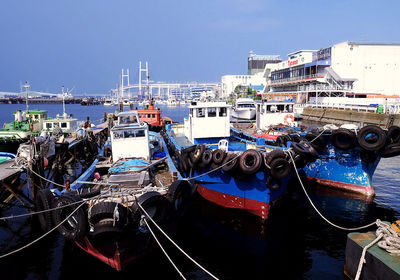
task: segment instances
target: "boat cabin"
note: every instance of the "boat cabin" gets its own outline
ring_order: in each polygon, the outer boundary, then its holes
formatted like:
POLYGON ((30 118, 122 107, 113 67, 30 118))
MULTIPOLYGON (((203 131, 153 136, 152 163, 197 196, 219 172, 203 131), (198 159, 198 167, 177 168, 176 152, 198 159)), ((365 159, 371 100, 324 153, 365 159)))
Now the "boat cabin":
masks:
POLYGON ((230 113, 231 105, 229 105, 224 102, 193 102, 189 107, 189 117, 184 119, 184 135, 194 144, 198 144, 204 142, 200 139, 219 138, 226 138, 230 136, 230 113))
POLYGON ((118 121, 116 125, 111 129, 111 136, 112 154, 113 162, 115 162, 122 158, 143 158, 150 161, 150 154, 149 135, 148 126, 145 122, 140 122, 138 112, 136 111, 129 111, 127 112, 122 112, 118 114, 118 121))
POLYGON ((256 102, 256 123, 257 129, 268 130, 272 126, 279 125, 279 124, 295 126, 296 124, 294 121, 294 113, 293 109, 294 105, 294 102, 284 101, 270 101, 266 102, 256 102))
POLYGON ((33 132, 40 132, 42 129, 43 122, 48 119, 48 111, 44 110, 37 110, 33 109, 35 110, 29 110, 28 112, 20 110, 17 110, 14 114, 14 118, 15 122, 23 122, 28 121, 33 124, 33 132))
POLYGON ((54 130, 57 125, 62 130, 63 134, 67 135, 77 131, 78 127, 78 120, 70 117, 65 114, 64 114, 63 118, 58 115, 54 118, 48 118, 47 120, 43 121, 43 131, 45 131, 51 134, 54 130))

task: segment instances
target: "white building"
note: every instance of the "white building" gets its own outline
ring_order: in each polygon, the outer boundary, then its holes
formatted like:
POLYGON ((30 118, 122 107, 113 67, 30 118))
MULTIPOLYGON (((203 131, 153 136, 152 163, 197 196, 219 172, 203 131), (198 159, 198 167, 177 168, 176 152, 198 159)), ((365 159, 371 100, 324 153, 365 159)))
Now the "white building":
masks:
POLYGON ((221 77, 221 79, 222 91, 221 89, 222 94, 220 97, 224 98, 228 97, 231 93, 233 93, 235 89, 238 85, 243 86, 247 86, 254 87, 262 92, 267 82, 267 79, 268 78, 264 77, 263 73, 258 73, 254 75, 225 75, 221 77))
POLYGON ((273 65, 266 65, 265 73, 270 72, 267 85, 264 92, 264 99, 282 100, 294 98, 299 102, 321 93, 327 96, 383 97, 400 95, 400 73, 400 44, 369 43, 343 42, 324 49, 317 50, 302 50, 289 54, 287 60, 273 65))

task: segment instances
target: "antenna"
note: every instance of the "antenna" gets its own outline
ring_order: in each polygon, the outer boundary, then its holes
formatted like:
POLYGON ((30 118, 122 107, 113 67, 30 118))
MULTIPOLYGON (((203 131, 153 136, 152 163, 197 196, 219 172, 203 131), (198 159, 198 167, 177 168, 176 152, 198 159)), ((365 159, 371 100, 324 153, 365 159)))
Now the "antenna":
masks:
POLYGON ((66 118, 65 103, 65 97, 64 90, 64 86, 62 86, 62 94, 63 108, 63 118, 66 118))

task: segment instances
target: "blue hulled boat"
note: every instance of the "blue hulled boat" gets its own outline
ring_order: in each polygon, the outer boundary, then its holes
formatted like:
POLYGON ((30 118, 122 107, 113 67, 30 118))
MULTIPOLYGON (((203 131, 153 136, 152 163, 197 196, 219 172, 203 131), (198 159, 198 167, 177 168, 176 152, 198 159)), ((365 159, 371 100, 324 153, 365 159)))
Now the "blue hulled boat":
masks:
POLYGON ((224 207, 243 209, 257 215, 263 219, 267 219, 270 207, 285 191, 292 174, 292 159, 301 160, 304 164, 313 159, 309 147, 302 145, 303 150, 307 157, 302 157, 297 153, 292 151, 286 151, 282 148, 266 145, 265 139, 252 137, 253 141, 232 137, 230 125, 230 106, 223 102, 213 102, 199 103, 193 102, 190 108, 189 117, 184 120, 184 124, 177 124, 167 125, 166 132, 162 133, 170 154, 182 177, 189 177, 195 180, 198 193, 208 200, 224 207), (272 152, 266 152, 269 148, 272 152))

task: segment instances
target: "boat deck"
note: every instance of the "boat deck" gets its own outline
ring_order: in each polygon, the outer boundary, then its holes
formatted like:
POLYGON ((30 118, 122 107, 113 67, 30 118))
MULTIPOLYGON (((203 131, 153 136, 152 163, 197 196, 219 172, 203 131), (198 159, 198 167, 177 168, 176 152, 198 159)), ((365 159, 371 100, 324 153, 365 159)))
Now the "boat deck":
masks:
POLYGON ((17 167, 13 167, 14 161, 13 159, 9 160, 8 160, 2 163, 0 163, 0 182, 2 182, 7 179, 22 172, 22 169, 17 167))
POLYGON ((177 143, 180 147, 184 147, 191 146, 193 145, 186 136, 182 134, 179 134, 175 136, 175 139, 177 143))

